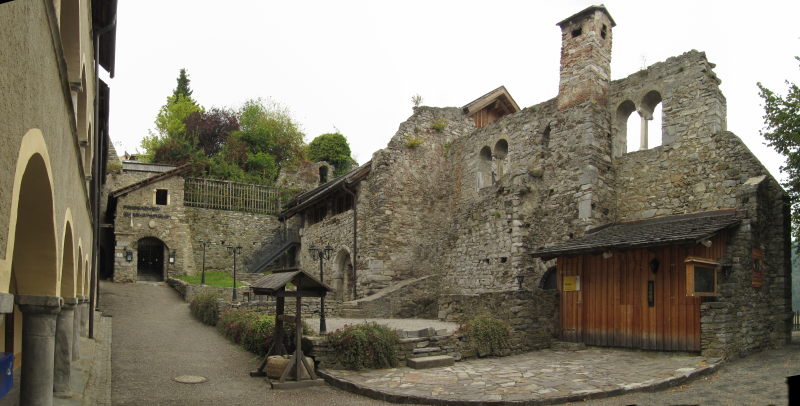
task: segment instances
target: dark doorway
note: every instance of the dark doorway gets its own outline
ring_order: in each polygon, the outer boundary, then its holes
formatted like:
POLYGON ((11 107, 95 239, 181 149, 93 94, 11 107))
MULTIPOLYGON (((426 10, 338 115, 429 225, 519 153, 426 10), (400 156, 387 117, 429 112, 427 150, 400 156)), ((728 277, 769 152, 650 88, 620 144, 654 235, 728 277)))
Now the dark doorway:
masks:
POLYGON ((137 256, 137 279, 141 281, 163 281, 163 276, 164 252, 165 248, 164 243, 159 239, 151 237, 143 238, 138 241, 137 256))

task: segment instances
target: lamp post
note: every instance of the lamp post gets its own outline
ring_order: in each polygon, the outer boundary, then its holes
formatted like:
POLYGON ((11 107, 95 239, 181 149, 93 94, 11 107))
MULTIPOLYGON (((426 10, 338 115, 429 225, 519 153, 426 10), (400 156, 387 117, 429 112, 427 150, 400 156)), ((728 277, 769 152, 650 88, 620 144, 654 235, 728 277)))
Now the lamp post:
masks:
MULTIPOLYGON (((314 246, 309 247, 309 252, 312 258, 319 258, 320 276, 320 282, 324 283, 323 259, 326 260, 330 259, 333 249, 329 244, 322 248, 318 248, 314 246)), ((320 323, 319 328, 320 334, 326 334, 325 310, 324 306, 325 300, 324 296, 320 298, 320 323)))
MULTIPOLYGON (((237 298, 236 275, 236 261, 237 255, 241 254, 242 246, 238 244, 236 246, 230 245, 226 246, 228 253, 233 253, 233 284, 232 301, 236 302, 237 298)), ((225 240, 221 240, 221 245, 225 244, 225 240)))
POLYGON ((205 256, 207 247, 212 244, 212 242, 207 240, 198 240, 202 246, 203 247, 202 266, 201 281, 201 285, 205 285, 205 256))

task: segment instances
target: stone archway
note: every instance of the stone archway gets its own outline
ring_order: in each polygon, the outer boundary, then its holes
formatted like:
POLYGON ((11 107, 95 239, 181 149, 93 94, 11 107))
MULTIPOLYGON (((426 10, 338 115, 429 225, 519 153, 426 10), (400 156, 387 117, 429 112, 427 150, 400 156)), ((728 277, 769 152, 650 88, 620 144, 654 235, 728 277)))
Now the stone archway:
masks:
POLYGON ((164 261, 166 246, 162 240, 154 237, 145 237, 137 240, 137 251, 136 255, 137 263, 137 281, 162 281, 164 278, 164 261))
POLYGON ((334 290, 334 297, 336 300, 347 301, 354 300, 352 279, 353 275, 353 270, 350 252, 347 249, 343 248, 336 255, 334 261, 334 269, 333 276, 331 280, 331 286, 334 290))
MULTIPOLYGON (((9 285, 9 291, 14 292, 15 310, 16 316, 11 318, 11 325, 6 334, 6 346, 16 353, 21 353, 20 404, 52 404, 54 384, 54 371, 56 318, 61 309, 63 301, 59 287, 58 256, 52 178, 41 133, 32 130, 24 139, 18 163, 19 182, 12 200, 12 213, 16 212, 13 225, 13 244, 9 285), (28 151, 38 146, 44 153, 28 151)), ((74 259, 71 226, 66 234, 70 238, 64 245, 66 268, 74 259)))

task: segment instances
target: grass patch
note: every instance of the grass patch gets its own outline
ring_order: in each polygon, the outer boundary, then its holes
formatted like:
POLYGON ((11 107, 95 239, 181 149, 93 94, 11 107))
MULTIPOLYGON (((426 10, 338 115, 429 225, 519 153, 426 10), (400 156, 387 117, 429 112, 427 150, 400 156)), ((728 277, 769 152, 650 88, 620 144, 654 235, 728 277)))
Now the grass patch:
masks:
MULTIPOLYGON (((205 281, 207 286, 220 287, 233 287, 233 279, 231 275, 225 272, 213 271, 206 271, 205 276, 205 281)), ((201 280, 201 274, 190 276, 185 275, 175 276, 175 278, 181 280, 190 284, 199 285, 201 280)), ((241 283, 237 283, 238 286, 241 286, 241 283)))

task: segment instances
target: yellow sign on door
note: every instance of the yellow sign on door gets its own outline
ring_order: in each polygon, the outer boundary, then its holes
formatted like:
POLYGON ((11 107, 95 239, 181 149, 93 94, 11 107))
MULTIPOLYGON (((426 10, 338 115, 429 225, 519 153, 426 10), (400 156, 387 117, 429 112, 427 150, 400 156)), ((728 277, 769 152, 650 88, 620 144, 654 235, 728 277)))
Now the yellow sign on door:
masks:
POLYGON ((572 291, 580 291, 580 276, 574 275, 570 276, 563 276, 563 291, 567 292, 572 291))

